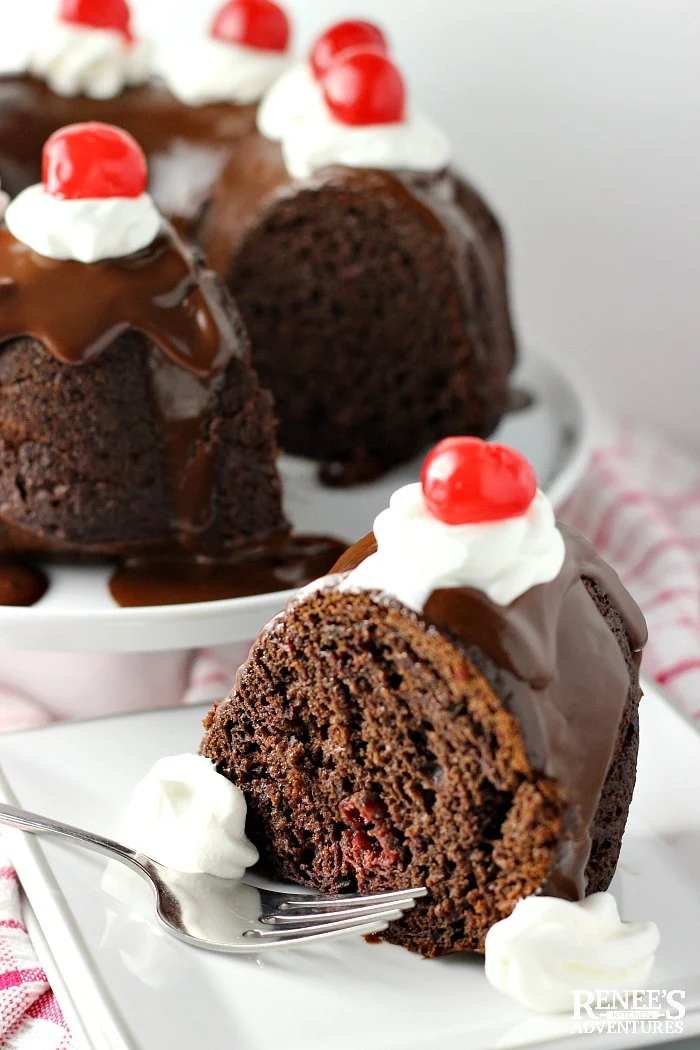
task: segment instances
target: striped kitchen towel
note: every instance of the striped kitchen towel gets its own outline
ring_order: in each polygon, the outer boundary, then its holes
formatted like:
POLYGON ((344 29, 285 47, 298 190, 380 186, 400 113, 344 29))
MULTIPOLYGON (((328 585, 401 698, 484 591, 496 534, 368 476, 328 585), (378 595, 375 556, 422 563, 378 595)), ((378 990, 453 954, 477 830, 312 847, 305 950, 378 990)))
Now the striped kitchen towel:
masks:
POLYGON ((594 453, 587 474, 570 499, 558 511, 559 517, 583 533, 617 571, 642 608, 649 626, 649 640, 642 667, 684 711, 700 721, 700 470, 692 458, 653 434, 622 426, 606 428, 594 453))
POLYGON ((63 1016, 43 970, 39 963, 22 920, 20 904, 20 890, 15 871, 10 865, 0 839, 0 1046, 6 1050, 73 1050, 74 1045, 63 1016))

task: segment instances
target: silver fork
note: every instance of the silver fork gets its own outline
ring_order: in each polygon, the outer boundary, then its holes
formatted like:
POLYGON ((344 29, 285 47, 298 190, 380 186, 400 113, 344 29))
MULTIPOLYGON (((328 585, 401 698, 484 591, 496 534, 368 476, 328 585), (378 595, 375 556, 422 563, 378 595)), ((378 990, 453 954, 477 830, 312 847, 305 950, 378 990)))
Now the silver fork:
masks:
POLYGON ((427 890, 421 887, 369 895, 353 894, 335 896, 270 889, 231 881, 204 874, 187 874, 175 871, 113 840, 15 807, 0 804, 0 823, 31 833, 48 833, 120 862, 146 879, 154 891, 156 918, 172 934, 191 945, 224 953, 258 953, 263 950, 286 948, 347 936, 380 932, 414 906, 416 899, 425 896, 427 890))

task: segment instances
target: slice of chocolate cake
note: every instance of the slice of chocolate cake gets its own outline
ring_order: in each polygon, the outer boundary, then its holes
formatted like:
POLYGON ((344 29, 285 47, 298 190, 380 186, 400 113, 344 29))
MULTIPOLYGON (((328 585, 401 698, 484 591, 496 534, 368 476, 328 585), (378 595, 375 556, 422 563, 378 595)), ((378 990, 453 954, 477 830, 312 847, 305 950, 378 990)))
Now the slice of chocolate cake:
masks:
POLYGON ((97 123, 66 128, 48 141, 44 154, 44 183, 25 190, 8 207, 0 232, 0 552, 63 555, 139 554, 148 551, 220 554, 286 529, 275 462, 274 420, 270 396, 261 390, 249 361, 249 344, 234 305, 216 277, 202 266, 159 214, 146 191, 146 165, 139 147, 126 132, 97 123))
POLYGON ((463 950, 483 951, 487 930, 530 894, 546 894, 573 899, 607 888, 614 873, 635 779, 638 740, 639 660, 647 634, 641 613, 616 576, 583 539, 557 523, 528 463, 512 450, 466 437, 442 442, 426 461, 422 483, 401 489, 375 524, 375 533, 349 550, 331 575, 301 593, 260 635, 230 694, 208 716, 202 750, 247 795, 249 836, 259 850, 264 874, 329 892, 378 891, 425 884, 430 895, 381 936, 428 956, 463 950))
POLYGON ((280 441, 286 452, 321 460, 324 481, 341 485, 371 478, 416 455, 434 441, 451 433, 489 435, 505 410, 508 377, 516 356, 507 300, 504 245, 498 223, 484 201, 449 168, 450 147, 441 131, 407 106, 403 81, 374 28, 364 23, 343 23, 322 37, 308 62, 280 79, 263 102, 258 117, 258 130, 233 143, 230 159, 204 213, 199 234, 206 257, 233 290, 251 336, 254 360, 264 384, 273 392, 280 421, 280 441), (370 29, 376 34, 359 49, 348 42, 367 38, 370 29))

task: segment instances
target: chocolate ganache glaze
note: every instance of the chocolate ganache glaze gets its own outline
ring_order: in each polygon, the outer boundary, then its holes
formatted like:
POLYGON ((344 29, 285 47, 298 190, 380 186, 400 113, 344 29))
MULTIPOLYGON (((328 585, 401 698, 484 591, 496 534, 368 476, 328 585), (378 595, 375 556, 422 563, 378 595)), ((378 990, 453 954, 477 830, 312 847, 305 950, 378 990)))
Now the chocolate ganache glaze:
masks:
POLYGON ((219 600, 296 589, 323 574, 347 545, 331 537, 294 535, 270 540, 264 544, 256 545, 226 559, 161 559, 155 558, 126 560, 110 581, 110 593, 121 607, 175 604, 219 600))
POLYGON ((66 125, 96 120, 123 128, 134 136, 146 154, 150 176, 150 190, 160 210, 184 232, 196 216, 228 160, 232 142, 249 131, 254 125, 257 106, 222 103, 187 107, 158 82, 127 89, 112 99, 96 100, 81 96, 65 97, 57 95, 41 80, 29 76, 0 78, 0 179, 5 190, 13 197, 28 186, 41 181, 41 156, 44 143, 53 132, 66 125))
MULTIPOLYGON (((627 632, 634 665, 638 669, 648 632, 643 615, 615 573, 580 535, 560 524, 567 554, 559 575, 550 583, 535 586, 504 608, 492 602, 480 591, 470 588, 446 588, 433 591, 421 613, 426 622, 444 630, 473 651, 476 646, 494 666, 504 688, 498 691, 510 697, 511 712, 520 726, 532 767, 561 783, 571 803, 571 827, 543 892, 572 899, 582 898, 586 889, 585 873, 591 850, 595 815, 608 772, 630 690, 630 672, 619 643, 590 594, 592 584, 619 615, 627 632)), ((330 586, 336 574, 348 573, 378 549, 371 533, 342 556, 331 571, 330 586)), ((379 600, 394 601, 388 594, 379 600)))
POLYGON ((41 570, 22 561, 1 557, 0 562, 0 606, 26 607, 34 605, 41 599, 48 589, 49 581, 41 570))

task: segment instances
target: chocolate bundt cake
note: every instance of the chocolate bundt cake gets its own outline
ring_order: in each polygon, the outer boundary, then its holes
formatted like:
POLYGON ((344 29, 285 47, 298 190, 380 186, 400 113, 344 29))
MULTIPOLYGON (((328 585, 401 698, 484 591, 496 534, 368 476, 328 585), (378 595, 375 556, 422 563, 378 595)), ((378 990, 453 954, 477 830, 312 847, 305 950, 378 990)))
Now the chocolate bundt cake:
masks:
POLYGON ((275 397, 284 451, 320 460, 322 478, 331 485, 367 480, 408 459, 447 433, 490 434, 506 408, 508 376, 516 357, 507 301, 504 245, 498 222, 478 194, 449 168, 449 147, 442 132, 406 106, 403 80, 388 56, 384 35, 369 22, 340 22, 320 36, 307 61, 287 71, 290 31, 285 11, 271 0, 227 0, 204 35, 156 48, 153 59, 132 33, 127 0, 55 0, 56 18, 37 27, 22 15, 17 45, 0 53, 0 180, 11 197, 40 179, 41 145, 58 127, 94 119, 123 127, 142 145, 150 168, 150 190, 159 208, 185 236, 199 238, 207 261, 233 290, 252 340, 254 365, 275 397))
POLYGON ((21 193, 7 208, 5 224, 0 231, 0 553, 26 552, 47 555, 104 555, 178 551, 193 554, 219 554, 286 530, 277 473, 272 404, 250 366, 248 340, 233 303, 214 274, 205 269, 157 212, 146 190, 146 163, 135 141, 119 129, 91 123, 65 129, 49 139, 44 154, 44 182, 21 193))
POLYGON ((245 793, 248 807, 247 833, 260 852, 263 873, 330 893, 369 892, 426 885, 429 895, 380 936, 430 957, 461 950, 483 951, 487 930, 530 894, 546 894, 572 899, 606 889, 614 873, 634 784, 638 743, 639 661, 647 633, 641 613, 616 576, 579 535, 557 524, 527 462, 510 449, 460 437, 441 443, 426 461, 422 483, 401 489, 375 524, 375 533, 349 549, 332 574, 304 591, 259 635, 230 695, 209 712, 201 751, 245 793))
POLYGON ((41 178, 41 150, 46 139, 62 126, 94 120, 119 126, 134 136, 146 154, 150 176, 149 188, 160 210, 186 234, 226 163, 231 142, 254 128, 258 99, 287 64, 290 30, 286 14, 271 0, 228 0, 218 12, 205 36, 153 49, 133 37, 129 7, 124 0, 54 0, 56 17, 36 25, 22 12, 14 15, 18 40, 0 54, 0 180, 12 197, 41 178), (12 56, 13 65, 3 68, 2 55, 12 56))
POLYGON ((449 148, 440 130, 406 108, 401 74, 374 42, 371 50, 340 51, 319 83, 298 69, 281 78, 261 106, 257 130, 237 140, 197 233, 208 261, 234 292, 251 337, 254 361, 263 383, 274 395, 280 422, 280 441, 286 452, 321 460, 324 481, 340 484, 369 479, 418 454, 432 442, 451 433, 489 435, 506 409, 507 383, 516 356, 507 300, 504 244, 498 223, 481 197, 448 167, 449 148))

